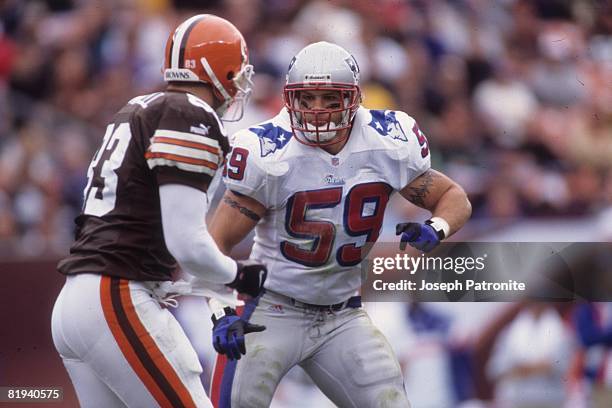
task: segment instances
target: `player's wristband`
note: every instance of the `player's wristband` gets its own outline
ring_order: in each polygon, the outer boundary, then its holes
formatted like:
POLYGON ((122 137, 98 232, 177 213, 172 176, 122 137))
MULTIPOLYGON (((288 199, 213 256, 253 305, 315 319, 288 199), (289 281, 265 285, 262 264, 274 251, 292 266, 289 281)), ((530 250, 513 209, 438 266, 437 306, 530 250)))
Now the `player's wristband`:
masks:
POLYGON ((433 217, 425 222, 425 224, 430 225, 436 232, 440 241, 444 240, 448 236, 450 231, 450 227, 447 221, 440 217, 433 217))
POLYGON ((211 317, 213 324, 216 324, 217 321, 226 316, 235 316, 236 314, 235 310, 229 307, 225 307, 220 311, 215 311, 211 317))
POLYGON ((208 301, 208 305, 211 312, 214 317, 215 315, 217 319, 219 319, 224 316, 225 316, 226 312, 226 309, 232 309, 229 305, 216 299, 211 297, 208 301))

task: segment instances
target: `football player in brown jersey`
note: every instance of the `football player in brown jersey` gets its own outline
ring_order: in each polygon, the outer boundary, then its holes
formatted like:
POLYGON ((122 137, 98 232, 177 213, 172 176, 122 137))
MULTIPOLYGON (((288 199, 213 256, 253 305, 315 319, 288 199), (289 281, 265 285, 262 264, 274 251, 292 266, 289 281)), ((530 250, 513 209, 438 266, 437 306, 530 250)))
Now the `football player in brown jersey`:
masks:
MULTIPOLYGON (((225 131, 219 117, 232 113, 239 118, 251 91, 253 68, 249 64, 246 44, 240 32, 228 21, 212 15, 196 15, 181 23, 169 37, 166 47, 164 78, 168 84, 165 91, 133 98, 115 116, 106 129, 102 142, 88 169, 82 213, 76 219, 76 236, 69 255, 59 263, 58 270, 66 276, 66 282, 55 304, 52 319, 52 331, 54 342, 75 387, 80 404, 85 407, 192 407, 211 406, 200 380, 202 369, 195 351, 175 318, 163 307, 159 289, 171 279, 177 264, 186 272, 213 287, 228 287, 251 296, 258 296, 267 272, 262 265, 236 262, 220 251, 208 232, 205 220, 208 203, 207 190, 229 148, 225 131)), ((238 321, 240 335, 265 328, 238 321)))

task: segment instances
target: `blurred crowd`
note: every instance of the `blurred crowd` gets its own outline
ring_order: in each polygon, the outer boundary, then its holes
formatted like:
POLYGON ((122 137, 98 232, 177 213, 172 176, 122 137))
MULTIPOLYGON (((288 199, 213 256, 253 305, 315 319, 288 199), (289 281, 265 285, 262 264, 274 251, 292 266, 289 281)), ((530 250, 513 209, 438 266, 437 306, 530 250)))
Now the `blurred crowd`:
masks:
MULTIPOLYGON (((278 112, 285 70, 293 54, 309 42, 325 39, 342 45, 355 55, 361 67, 365 107, 404 110, 417 119, 432 146, 433 166, 455 178, 468 191, 474 207, 474 218, 509 221, 524 217, 585 216, 602 210, 612 205, 612 3, 604 1, 510 0, 435 0, 431 1, 365 0, 229 0, 225 1, 151 0, 56 0, 36 1, 0 0, 0 235, 3 251, 35 256, 44 253, 62 253, 71 240, 71 218, 79 211, 87 165, 112 114, 133 96, 160 89, 163 48, 169 31, 188 15, 205 12, 215 13, 231 20, 244 34, 256 72, 254 97, 245 118, 230 131, 255 123, 278 112)), ((410 210, 400 208, 399 214, 410 216, 410 210)))
POLYGON ((456 407, 467 408, 602 408, 612 406, 612 356, 609 351, 612 344, 612 305, 608 303, 577 304, 569 303, 520 302, 516 303, 454 303, 376 304, 370 314, 390 340, 402 364, 407 390, 415 407, 426 408, 456 407), (404 320, 402 325, 393 325, 388 318, 390 314, 404 320))

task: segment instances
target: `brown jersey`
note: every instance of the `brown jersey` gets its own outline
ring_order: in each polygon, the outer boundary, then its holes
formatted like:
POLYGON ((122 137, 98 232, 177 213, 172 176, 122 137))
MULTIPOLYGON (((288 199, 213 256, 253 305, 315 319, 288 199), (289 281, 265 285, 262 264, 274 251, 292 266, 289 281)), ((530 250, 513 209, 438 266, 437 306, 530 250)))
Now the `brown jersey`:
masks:
POLYGON ((177 263, 166 247, 163 236, 159 192, 159 186, 166 183, 184 184, 205 191, 216 172, 229 148, 225 132, 216 114, 205 102, 191 94, 179 92, 161 92, 134 98, 115 115, 114 122, 108 126, 101 145, 89 166, 82 213, 75 220, 77 226, 76 239, 70 250, 70 255, 59 263, 58 268, 62 274, 94 273, 136 280, 169 280, 177 263))

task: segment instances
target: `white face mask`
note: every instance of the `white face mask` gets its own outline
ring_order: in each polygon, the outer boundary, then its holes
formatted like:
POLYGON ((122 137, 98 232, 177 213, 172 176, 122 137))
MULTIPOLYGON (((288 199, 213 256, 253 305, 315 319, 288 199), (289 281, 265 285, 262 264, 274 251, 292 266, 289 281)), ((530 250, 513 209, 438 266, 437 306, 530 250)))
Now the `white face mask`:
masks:
POLYGON ((252 93, 253 83, 252 78, 254 74, 254 70, 252 65, 246 65, 236 76, 233 81, 238 91, 226 107, 223 113, 220 114, 221 120, 225 122, 236 122, 241 120, 252 93))

